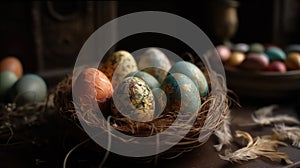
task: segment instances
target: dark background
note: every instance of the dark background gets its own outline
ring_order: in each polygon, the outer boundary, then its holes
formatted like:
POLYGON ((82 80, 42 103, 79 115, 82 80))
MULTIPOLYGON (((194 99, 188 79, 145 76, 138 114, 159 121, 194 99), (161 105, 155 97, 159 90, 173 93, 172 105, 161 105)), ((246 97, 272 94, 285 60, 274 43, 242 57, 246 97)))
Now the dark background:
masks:
MULTIPOLYGON (((186 1, 101 1, 95 2, 91 1, 53 2, 22 2, 0 2, 0 17, 1 21, 0 30, 0 59, 6 56, 12 55, 17 57, 22 61, 25 73, 38 73, 47 79, 52 79, 68 72, 72 69, 78 53, 82 45, 93 32, 102 25, 112 19, 129 13, 148 10, 163 11, 173 13, 183 17, 191 21, 200 27, 215 45, 219 43, 215 36, 212 25, 212 18, 215 7, 212 2, 220 3, 222 0, 205 0, 200 2, 186 1), (55 18, 51 12, 50 5, 55 12, 66 18, 55 18)), ((290 0, 286 1, 282 0, 241 0, 237 9, 238 15, 238 28, 235 34, 231 40, 234 43, 242 42, 247 43, 257 42, 264 43, 273 43, 283 47, 288 44, 293 43, 299 43, 299 39, 300 35, 299 31, 299 1, 295 0, 290 0)), ((145 33, 129 37, 116 44, 115 49, 121 49, 132 51, 149 46, 156 46, 169 49, 178 55, 190 49, 177 40, 163 35, 145 33)), ((55 85, 55 82, 48 80, 50 85, 55 85)))

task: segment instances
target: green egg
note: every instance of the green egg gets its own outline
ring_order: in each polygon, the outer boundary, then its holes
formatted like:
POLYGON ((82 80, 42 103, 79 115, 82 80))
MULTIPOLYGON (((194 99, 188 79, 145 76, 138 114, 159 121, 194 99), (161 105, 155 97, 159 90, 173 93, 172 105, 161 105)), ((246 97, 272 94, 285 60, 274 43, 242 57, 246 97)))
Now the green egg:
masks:
POLYGON ((23 105, 29 103, 33 103, 40 102, 45 100, 47 96, 47 86, 45 82, 40 76, 33 74, 27 74, 22 77, 13 85, 11 95, 11 100, 17 104, 18 105, 23 105))
POLYGON ((184 61, 179 61, 170 69, 169 73, 181 73, 185 75, 191 79, 193 81, 197 88, 201 96, 206 96, 208 93, 208 84, 206 79, 204 75, 200 69, 192 63, 184 61))
POLYGON ((252 43, 250 46, 250 52, 255 53, 260 53, 264 52, 265 49, 263 45, 259 43, 252 43))
POLYGON ((185 113, 195 114, 199 111, 201 103, 200 95, 197 88, 194 83, 190 78, 183 74, 179 73, 172 73, 174 74, 169 74, 163 82, 162 87, 167 97, 167 110, 170 111, 175 111, 185 113))
POLYGON ((9 92, 11 88, 18 79, 15 73, 10 71, 5 71, 0 73, 0 102, 5 101, 7 101, 7 97, 9 92))
POLYGON ((156 78, 153 77, 153 76, 146 72, 140 71, 136 71, 138 72, 133 72, 129 73, 126 77, 137 77, 143 80, 150 88, 151 89, 157 88, 160 87, 160 83, 158 82, 156 78))

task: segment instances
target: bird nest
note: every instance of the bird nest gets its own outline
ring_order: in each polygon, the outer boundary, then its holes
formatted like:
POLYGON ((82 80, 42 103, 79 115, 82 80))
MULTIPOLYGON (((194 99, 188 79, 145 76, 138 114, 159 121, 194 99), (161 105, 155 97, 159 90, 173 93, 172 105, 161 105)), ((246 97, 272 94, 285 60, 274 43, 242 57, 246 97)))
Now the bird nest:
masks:
MULTIPOLYGON (((107 131, 107 125, 111 126, 112 129, 132 137, 146 137, 161 134, 174 134, 172 135, 180 134, 176 128, 173 132, 166 131, 174 122, 179 113, 171 111, 162 113, 160 116, 153 120, 148 122, 140 122, 131 120, 123 116, 110 116, 105 119, 98 119, 97 114, 90 110, 84 110, 75 102, 73 102, 72 93, 72 76, 68 76, 57 85, 54 97, 54 103, 58 111, 64 118, 73 122, 81 128, 84 126, 89 126, 95 128, 100 131, 106 130, 110 137, 116 139, 121 142, 126 143, 126 141, 111 132, 107 131), (76 110, 81 110, 81 112, 77 114, 76 110)), ((214 93, 210 92, 206 97, 202 97, 201 100, 202 104, 199 111, 195 117, 195 121, 190 124, 186 124, 186 122, 181 122, 175 127, 182 128, 188 127, 190 128, 188 132, 179 142, 175 144, 169 149, 158 155, 163 158, 172 158, 200 146, 207 141, 209 137, 212 133, 220 128, 229 110, 228 110, 230 102, 226 92, 219 91, 220 89, 216 89, 214 93)), ((214 87, 221 87, 219 80, 221 77, 215 74, 210 76, 209 84, 211 88, 212 82, 215 82, 214 87)), ((189 120, 190 116, 183 116, 183 119, 189 120)), ((172 142, 161 142, 158 143, 172 143, 172 142)), ((134 142, 138 144, 142 142, 134 142)), ((169 141, 167 139, 163 141, 169 141)), ((152 142, 157 143, 159 142, 152 142)))

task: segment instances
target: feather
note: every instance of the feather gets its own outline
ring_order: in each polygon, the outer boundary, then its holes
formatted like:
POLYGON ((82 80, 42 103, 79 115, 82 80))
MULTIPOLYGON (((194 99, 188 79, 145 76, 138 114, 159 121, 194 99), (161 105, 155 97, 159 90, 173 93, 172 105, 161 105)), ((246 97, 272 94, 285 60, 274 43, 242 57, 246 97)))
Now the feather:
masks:
POLYGON ((252 113, 252 118, 255 123, 262 125, 270 125, 276 123, 288 123, 295 124, 299 125, 300 124, 299 120, 293 117, 286 115, 279 115, 273 116, 273 110, 279 106, 276 105, 270 105, 272 106, 263 107, 255 111, 253 115, 252 113))
POLYGON ((214 132, 214 134, 218 137, 219 143, 220 144, 214 145, 214 146, 217 151, 221 151, 221 149, 222 149, 224 145, 230 145, 232 138, 230 127, 230 120, 231 120, 230 116, 230 112, 228 109, 228 112, 224 119, 223 123, 220 129, 214 132))
POLYGON ((290 140, 292 141, 292 145, 298 148, 300 148, 300 127, 295 127, 297 126, 292 127, 286 126, 283 124, 279 125, 275 125, 275 129, 273 130, 280 140, 290 140))
POLYGON ((278 151, 277 148, 280 145, 287 146, 284 142, 272 139, 273 136, 269 136, 257 137, 254 140, 252 137, 249 133, 241 131, 236 131, 236 136, 239 137, 245 138, 248 142, 247 146, 237 150, 233 152, 226 152, 224 156, 223 155, 219 155, 221 159, 233 162, 242 163, 242 161, 246 161, 254 159, 261 157, 266 157, 273 161, 279 161, 283 160, 288 164, 292 164, 292 162, 285 153, 278 151))

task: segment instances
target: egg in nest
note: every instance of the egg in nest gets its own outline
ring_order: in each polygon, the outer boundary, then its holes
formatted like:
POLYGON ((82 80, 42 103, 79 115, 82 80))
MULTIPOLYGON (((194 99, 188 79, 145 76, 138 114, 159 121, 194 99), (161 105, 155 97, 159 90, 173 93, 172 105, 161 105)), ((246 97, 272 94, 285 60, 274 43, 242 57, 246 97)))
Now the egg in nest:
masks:
POLYGON ((163 82, 162 87, 167 97, 167 110, 170 111, 174 111, 193 114, 197 113, 199 110, 201 105, 201 101, 199 92, 196 86, 192 80, 190 78, 183 74, 179 73, 172 73, 174 74, 169 74, 163 82))
POLYGON ((183 61, 179 61, 170 69, 169 73, 180 73, 185 75, 193 81, 199 92, 201 96, 206 96, 208 93, 208 84, 206 78, 200 69, 195 65, 189 62, 183 61))
POLYGON ((154 117, 155 105, 154 97, 151 90, 147 84, 141 79, 137 77, 127 77, 118 85, 113 95, 112 111, 115 116, 120 115, 120 113, 131 120, 143 122, 151 121, 154 117))
POLYGON ((100 64, 98 69, 104 73, 108 78, 111 82, 114 89, 123 79, 124 79, 126 75, 132 72, 134 72, 138 70, 137 64, 134 58, 129 52, 122 50, 115 52, 107 58, 105 62, 100 64))
POLYGON ((156 78, 161 84, 163 80, 164 80, 167 75, 168 72, 171 67, 171 65, 170 61, 166 55, 160 50, 156 48, 149 48, 141 55, 138 62, 138 66, 139 70, 144 71, 150 74, 156 78))

